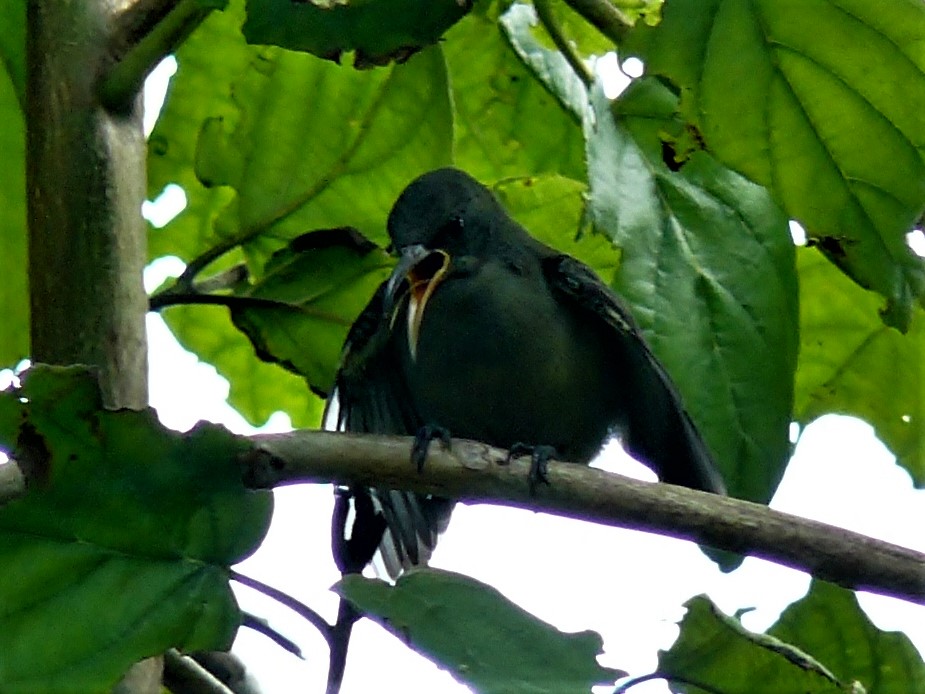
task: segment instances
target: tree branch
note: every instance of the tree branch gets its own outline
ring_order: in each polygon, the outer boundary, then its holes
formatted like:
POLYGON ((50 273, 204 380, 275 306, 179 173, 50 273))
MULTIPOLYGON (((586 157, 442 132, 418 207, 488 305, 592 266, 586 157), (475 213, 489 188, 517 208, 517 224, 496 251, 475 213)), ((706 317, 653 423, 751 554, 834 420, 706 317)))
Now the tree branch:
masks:
POLYGON ((570 7, 583 17, 603 34, 619 45, 629 29, 633 26, 633 22, 620 10, 608 0, 564 0, 570 7))
POLYGON ((227 0, 137 0, 116 18, 110 40, 109 52, 116 61, 104 76, 100 84, 100 100, 105 107, 115 112, 122 112, 133 103, 147 76, 163 59, 175 51, 196 27, 215 9, 223 9, 227 0))
POLYGON ((549 486, 540 486, 532 497, 527 485, 529 462, 517 459, 505 466, 506 452, 480 443, 454 440, 452 452, 433 446, 423 473, 418 473, 410 463, 411 438, 309 431, 251 436, 253 447, 242 459, 245 484, 257 489, 303 482, 353 484, 412 490, 472 502, 487 502, 539 511, 608 525, 654 532, 730 551, 756 556, 804 571, 847 588, 875 592, 925 605, 925 554, 830 525, 777 511, 762 505, 664 484, 642 482, 581 465, 553 463, 549 466, 549 486))
POLYGON ((594 75, 584 62, 579 54, 563 34, 549 6, 549 0, 534 0, 534 7, 537 17, 560 52, 569 64, 575 73, 582 81, 589 88, 594 82, 594 75))

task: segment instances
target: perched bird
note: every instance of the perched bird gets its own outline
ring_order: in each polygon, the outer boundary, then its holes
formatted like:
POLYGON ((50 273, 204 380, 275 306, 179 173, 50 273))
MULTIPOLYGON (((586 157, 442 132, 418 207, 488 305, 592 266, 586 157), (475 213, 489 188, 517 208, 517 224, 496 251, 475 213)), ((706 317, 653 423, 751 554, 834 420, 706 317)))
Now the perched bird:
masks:
MULTIPOLYGON (((431 438, 444 432, 508 449, 526 447, 569 461, 589 463, 612 433, 618 434, 629 453, 654 470, 662 481, 723 494, 723 485, 706 446, 689 417, 669 377, 646 344, 629 313, 617 297, 586 265, 535 240, 508 215, 491 192, 464 172, 447 167, 418 177, 401 193, 388 218, 388 231, 399 259, 392 276, 378 290, 349 333, 336 383, 337 427, 346 431, 417 435, 424 449, 431 438)), ((363 564, 378 546, 388 573, 394 577, 409 566, 426 562, 452 511, 452 501, 397 491, 353 489, 357 510, 351 535, 352 549, 342 549, 341 566, 363 564)))

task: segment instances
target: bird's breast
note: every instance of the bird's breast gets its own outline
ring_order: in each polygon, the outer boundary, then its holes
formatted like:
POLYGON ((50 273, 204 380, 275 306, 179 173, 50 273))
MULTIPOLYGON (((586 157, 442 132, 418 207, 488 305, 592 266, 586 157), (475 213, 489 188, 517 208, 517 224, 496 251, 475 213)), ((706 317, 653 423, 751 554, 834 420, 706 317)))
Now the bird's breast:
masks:
POLYGON ((416 408, 426 422, 446 427, 453 436, 481 440, 505 448, 517 443, 554 445, 562 454, 590 458, 601 444, 609 425, 600 406, 609 365, 600 338, 554 299, 541 273, 513 272, 504 264, 494 263, 462 276, 447 276, 433 292, 420 318, 417 349, 412 359, 406 337, 401 347, 403 367, 416 408))

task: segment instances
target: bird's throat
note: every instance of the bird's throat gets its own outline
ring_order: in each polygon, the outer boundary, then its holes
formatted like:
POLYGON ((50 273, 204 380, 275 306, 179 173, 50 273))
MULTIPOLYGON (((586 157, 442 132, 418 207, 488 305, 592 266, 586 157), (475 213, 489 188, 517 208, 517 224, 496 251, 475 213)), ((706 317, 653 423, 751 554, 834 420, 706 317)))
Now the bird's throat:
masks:
POLYGON ((420 337, 420 329, 427 303, 440 283, 444 278, 450 267, 450 255, 441 250, 435 250, 426 256, 409 271, 407 275, 409 286, 409 300, 407 322, 407 336, 410 353, 412 360, 416 360, 417 345, 420 337))

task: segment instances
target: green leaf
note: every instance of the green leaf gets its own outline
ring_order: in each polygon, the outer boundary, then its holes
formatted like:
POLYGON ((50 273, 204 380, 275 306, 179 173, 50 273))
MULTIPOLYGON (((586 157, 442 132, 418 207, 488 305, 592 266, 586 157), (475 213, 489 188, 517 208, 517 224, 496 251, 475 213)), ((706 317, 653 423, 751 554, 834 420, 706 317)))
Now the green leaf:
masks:
POLYGON ((279 308, 251 308, 233 309, 232 314, 235 325, 249 336, 263 360, 278 362, 293 372, 301 374, 316 393, 325 397, 331 389, 347 332, 380 283, 386 280, 394 263, 386 253, 351 229, 333 229, 311 232, 295 239, 289 246, 273 255, 268 263, 262 280, 246 292, 246 296, 281 302, 279 308))
POLYGON ((211 186, 228 185, 238 194, 217 220, 221 235, 244 242, 256 269, 280 246, 280 239, 291 239, 309 229, 353 225, 370 238, 384 240, 385 219, 399 193, 415 175, 451 162, 452 118, 444 62, 439 49, 430 49, 387 71, 356 72, 297 53, 270 48, 257 57, 231 87, 240 112, 237 126, 230 130, 217 120, 206 121, 196 154, 197 174, 211 186))
POLYGON ((607 284, 612 284, 619 262, 620 254, 611 241, 602 234, 587 232, 585 201, 588 186, 582 182, 556 175, 545 175, 534 177, 504 180, 494 186, 493 190, 508 212, 537 239, 584 262, 595 270, 607 284))
MULTIPOLYGON (((25 0, 8 0, 0 6, 0 58, 0 62, 3 66, 13 88, 14 93, 21 110, 25 110, 26 72, 26 5, 25 0)), ((4 81, 1 77, 0 82, 4 81)))
MULTIPOLYGON (((0 363, 15 364, 29 354, 29 311, 25 172, 25 132, 23 116, 12 82, 0 72, 0 150, 3 154, 3 165, 0 169, 0 256, 3 260, 3 278, 0 284, 0 313, 3 317, 3 328, 0 332, 0 363)), ((9 37, 3 36, 2 41, 9 37)))
POLYGON ((658 673, 671 683, 673 691, 685 694, 699 694, 705 689, 696 683, 709 684, 709 691, 718 694, 855 694, 835 677, 826 666, 811 655, 776 637, 747 631, 736 619, 724 615, 706 596, 698 596, 686 602, 687 613, 680 624, 680 636, 669 650, 659 652, 658 673))
POLYGON ((81 368, 36 367, 26 373, 21 390, 0 393, 0 445, 28 464, 33 478, 27 495, 0 508, 0 687, 3 691, 104 692, 137 660, 174 647, 190 650, 228 648, 241 616, 228 583, 228 567, 254 550, 267 530, 273 496, 243 488, 236 459, 246 445, 219 426, 200 425, 184 436, 162 428, 152 411, 104 411, 95 377, 81 368), (18 417, 7 416, 18 408, 18 417))
POLYGON ((612 682, 623 673, 597 664, 596 657, 602 650, 602 639, 596 632, 562 633, 509 601, 494 588, 463 575, 432 569, 416 569, 400 577, 395 585, 359 576, 347 576, 334 587, 343 596, 446 669, 458 680, 484 694, 520 692, 559 694, 588 691, 592 685, 612 682))
MULTIPOLYGON (((185 187, 189 207, 163 229, 151 234, 155 253, 178 255, 188 262, 216 246, 233 249, 245 243, 249 265, 258 280, 269 257, 287 241, 310 229, 353 225, 374 239, 385 240, 385 219, 400 190, 417 174, 450 163, 452 147, 452 116, 444 63, 439 49, 430 49, 389 70, 360 73, 302 54, 247 47, 234 25, 240 6, 234 2, 226 14, 215 13, 181 48, 165 111, 152 136, 150 169, 154 191, 173 181, 185 187)), ((230 402, 252 423, 261 424, 273 411, 285 410, 297 425, 317 425, 322 405, 302 380, 275 365, 255 363, 253 350, 220 311, 202 307, 176 307, 164 316, 184 346, 211 363, 231 382, 230 402)), ((325 355, 320 376, 312 376, 322 386, 337 363, 325 355)), ((224 267, 242 258, 234 251, 213 267, 224 267)), ((341 345, 324 338, 326 355, 338 353, 341 345)))
POLYGON ((247 0, 247 19, 242 29, 249 43, 274 45, 293 50, 305 51, 338 63, 343 51, 356 51, 355 65, 359 68, 386 64, 394 60, 402 62, 419 49, 436 43, 446 31, 470 10, 472 2, 455 0, 311 0, 296 3, 291 0, 247 0))
POLYGON ((800 221, 828 258, 862 286, 873 289, 888 299, 887 322, 906 330, 915 299, 925 296, 925 262, 910 251, 904 237, 925 207, 925 53, 920 49, 925 36, 925 5, 918 0, 883 0, 874 4, 861 0, 675 0, 665 5, 663 22, 656 28, 641 28, 632 33, 625 49, 641 56, 649 74, 665 75, 681 89, 684 114, 699 130, 712 153, 722 162, 768 188, 790 216, 800 221))
POLYGON ((268 363, 257 358, 252 344, 245 335, 233 325, 228 311, 224 307, 192 305, 170 307, 162 316, 181 344, 195 352, 202 360, 215 366, 220 375, 228 379, 230 387, 228 401, 251 425, 260 426, 276 411, 286 412, 296 428, 316 428, 320 425, 324 403, 309 388, 305 380, 276 364, 268 363))
POLYGON ((732 495, 762 502, 770 499, 790 455, 789 433, 798 342, 797 290, 793 247, 786 220, 763 189, 723 167, 705 152, 683 147, 685 131, 675 112, 676 98, 655 80, 637 81, 612 107, 597 85, 591 94, 596 121, 587 127, 591 214, 597 228, 607 234, 624 251, 615 289, 627 300, 648 341, 673 378, 693 418, 715 456, 732 495))
POLYGON ((455 26, 447 35, 443 48, 449 70, 455 116, 455 165, 481 181, 498 181, 504 178, 556 173, 578 180, 585 178, 583 143, 579 122, 534 76, 518 57, 505 38, 494 12, 479 13, 478 8, 455 26))
POLYGON ((767 633, 819 658, 844 682, 857 681, 869 692, 898 693, 925 691, 925 663, 917 650, 906 635, 900 632, 885 632, 877 628, 861 609, 853 592, 823 581, 815 580, 804 598, 785 609, 778 621, 767 633))
MULTIPOLYGON (((237 124, 239 112, 232 98, 231 83, 259 56, 259 51, 246 45, 239 29, 243 16, 243 3, 238 0, 223 12, 213 12, 182 45, 176 55, 178 63, 177 72, 170 81, 164 106, 148 141, 148 197, 154 199, 171 183, 181 186, 187 197, 187 207, 163 229, 150 229, 149 252, 151 260, 166 255, 174 255, 187 262, 223 240, 213 229, 214 218, 231 200, 232 191, 224 188, 207 188, 200 183, 193 168, 200 130, 207 118, 220 118, 228 128, 237 124)), ((230 259, 226 263, 241 261, 239 257, 230 259)))
POLYGON ((925 311, 916 309, 907 334, 884 325, 877 317, 878 296, 856 286, 835 269, 814 249, 800 249, 798 254, 801 300, 801 349, 796 381, 795 418, 802 426, 827 413, 849 414, 862 418, 873 426, 879 439, 887 445, 918 486, 925 486, 925 335, 925 311))

